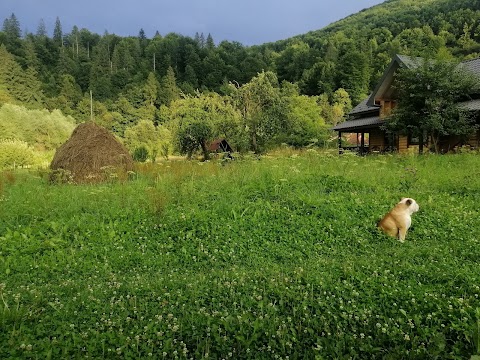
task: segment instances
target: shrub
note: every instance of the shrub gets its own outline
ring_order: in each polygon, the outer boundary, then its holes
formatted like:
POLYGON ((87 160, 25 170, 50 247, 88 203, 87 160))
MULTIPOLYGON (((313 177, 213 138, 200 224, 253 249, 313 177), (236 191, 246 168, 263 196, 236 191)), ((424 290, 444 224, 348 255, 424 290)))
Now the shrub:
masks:
POLYGON ((75 122, 73 118, 69 116, 64 116, 58 109, 51 112, 47 110, 29 110, 24 107, 10 104, 4 104, 0 109, 0 139, 9 139, 13 138, 24 141, 37 149, 44 149, 51 150, 56 148, 68 139, 72 132, 75 126, 75 122))
POLYGON ((0 169, 22 167, 29 166, 37 164, 35 152, 33 148, 29 146, 26 142, 14 139, 12 140, 0 140, 0 169))
POLYGON ((149 154, 148 149, 144 146, 143 145, 138 147, 134 150, 133 157, 134 161, 143 162, 145 162, 147 159, 149 154))
POLYGON ((49 182, 52 184, 61 184, 68 183, 70 184, 74 182, 73 177, 71 171, 59 168, 60 169, 51 170, 49 173, 49 182))

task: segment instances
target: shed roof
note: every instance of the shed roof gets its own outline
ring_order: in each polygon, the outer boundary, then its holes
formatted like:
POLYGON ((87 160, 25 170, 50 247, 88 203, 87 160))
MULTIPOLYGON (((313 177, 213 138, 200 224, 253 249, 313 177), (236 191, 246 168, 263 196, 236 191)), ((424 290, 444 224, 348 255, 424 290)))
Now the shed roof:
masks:
POLYGON ((220 150, 224 152, 229 152, 233 151, 231 147, 228 143, 224 138, 220 138, 215 140, 211 143, 208 145, 208 151, 213 152, 220 150))

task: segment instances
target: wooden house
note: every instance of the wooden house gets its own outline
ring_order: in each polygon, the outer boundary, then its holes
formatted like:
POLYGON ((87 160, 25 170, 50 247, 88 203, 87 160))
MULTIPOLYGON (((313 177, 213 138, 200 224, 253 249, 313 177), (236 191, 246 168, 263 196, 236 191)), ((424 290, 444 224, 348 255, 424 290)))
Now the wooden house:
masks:
MULTIPOLYGON (((418 150, 419 146, 419 139, 408 135, 389 133, 385 130, 385 124, 396 105, 396 93, 393 85, 395 80, 395 72, 402 67, 412 68, 418 66, 423 59, 406 56, 396 55, 386 69, 382 77, 369 97, 356 106, 349 114, 348 120, 337 125, 332 129, 338 132, 339 153, 348 150, 354 150, 361 154, 378 152, 379 153, 394 151, 401 153, 418 150), (342 144, 342 134, 357 134, 357 143, 352 146, 342 144)), ((477 130, 466 142, 462 143, 460 138, 453 136, 447 136, 441 139, 440 148, 442 152, 447 152, 459 145, 469 145, 475 148, 480 148, 480 134, 477 130)), ((461 62, 459 65, 480 79, 480 58, 461 62)), ((459 103, 459 106, 467 110, 480 113, 480 99, 474 99, 459 103)))

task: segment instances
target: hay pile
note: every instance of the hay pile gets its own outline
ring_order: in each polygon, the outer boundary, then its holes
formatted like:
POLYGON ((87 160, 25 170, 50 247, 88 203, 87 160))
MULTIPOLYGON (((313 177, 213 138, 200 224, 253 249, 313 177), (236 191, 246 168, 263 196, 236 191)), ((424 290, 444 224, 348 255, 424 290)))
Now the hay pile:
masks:
POLYGON ((68 173, 71 180, 76 183, 87 183, 103 181, 107 176, 112 174, 112 170, 125 173, 133 169, 133 159, 124 146, 116 140, 114 136, 104 128, 92 122, 87 122, 79 125, 73 132, 69 140, 58 148, 50 166, 53 177, 58 176, 59 173, 68 173))

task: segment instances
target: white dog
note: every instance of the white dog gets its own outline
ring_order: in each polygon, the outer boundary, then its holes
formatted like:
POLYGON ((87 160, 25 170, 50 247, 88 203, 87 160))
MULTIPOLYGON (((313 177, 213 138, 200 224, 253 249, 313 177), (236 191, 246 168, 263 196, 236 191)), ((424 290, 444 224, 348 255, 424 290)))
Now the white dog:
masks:
POLYGON ((405 241, 406 234, 411 225, 411 215, 419 210, 419 206, 415 200, 410 198, 402 198, 400 202, 388 213, 378 222, 378 227, 380 228, 387 234, 394 237, 398 237, 400 243, 405 241))

